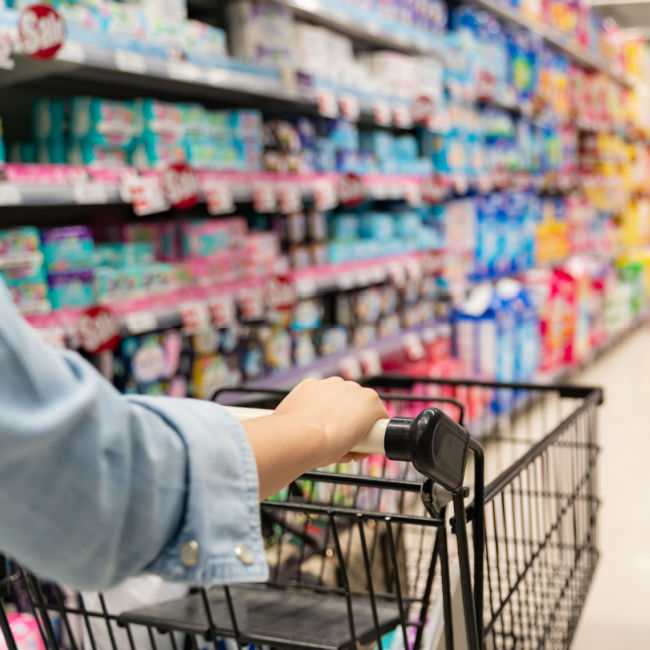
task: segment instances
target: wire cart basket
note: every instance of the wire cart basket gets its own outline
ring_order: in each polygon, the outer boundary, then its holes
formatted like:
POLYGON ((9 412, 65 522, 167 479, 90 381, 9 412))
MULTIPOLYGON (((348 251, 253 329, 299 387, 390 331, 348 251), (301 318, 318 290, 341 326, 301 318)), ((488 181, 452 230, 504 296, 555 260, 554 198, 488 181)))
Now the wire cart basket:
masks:
MULTIPOLYGON (((246 646, 335 650, 347 648, 450 650, 569 648, 598 561, 597 410, 603 399, 601 389, 570 386, 546 386, 390 376, 365 380, 386 402, 392 418, 385 436, 386 455, 373 455, 363 461, 309 472, 260 506, 270 575, 267 584, 183 588, 171 597, 164 587, 151 602, 134 604, 121 586, 103 593, 76 593, 33 575, 12 560, 0 558, 0 650, 29 648, 70 649, 228 650, 246 646), (21 643, 21 627, 29 623, 40 645, 21 643)), ((238 389, 237 397, 257 406, 274 407, 284 394, 266 390, 249 395, 238 389)))

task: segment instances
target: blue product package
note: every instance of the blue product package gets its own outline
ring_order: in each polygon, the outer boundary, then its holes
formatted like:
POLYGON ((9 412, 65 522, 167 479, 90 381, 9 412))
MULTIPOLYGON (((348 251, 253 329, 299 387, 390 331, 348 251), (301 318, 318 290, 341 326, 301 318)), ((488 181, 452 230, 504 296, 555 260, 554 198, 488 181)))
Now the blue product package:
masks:
POLYGON ((74 271, 63 273, 54 273, 49 275, 49 287, 48 296, 53 308, 80 307, 86 307, 92 305, 94 301, 93 280, 93 270, 89 269, 81 271, 74 271))
POLYGON ((332 142, 326 138, 316 138, 314 153, 314 159, 315 171, 322 172, 331 172, 336 171, 336 148, 332 142))
POLYGON ((45 266, 49 272, 64 272, 87 269, 93 267, 94 255, 94 243, 91 232, 86 226, 73 226, 52 229, 45 231, 42 235, 42 248, 45 266))
POLYGON ((392 159, 395 154, 395 139, 392 133, 388 131, 384 131, 374 130, 376 131, 361 132, 359 140, 359 145, 362 152, 369 152, 375 155, 379 160, 392 159))
POLYGON ((38 146, 37 155, 38 162, 42 164, 67 164, 67 149, 62 138, 57 140, 42 141, 38 146))
POLYGON ((88 144, 118 147, 119 146, 129 146, 136 131, 136 113, 133 101, 127 100, 122 101, 93 97, 77 96, 70 101, 70 133, 73 138, 81 141, 87 139, 88 144))
POLYGON ((263 126, 263 117, 261 111, 254 109, 234 109, 229 111, 229 126, 231 131, 242 137, 261 137, 263 126))
POLYGON ((480 278, 486 278, 493 277, 497 273, 500 231, 499 222, 499 196, 495 194, 476 198, 477 241, 476 248, 476 275, 480 278))
POLYGON ((402 210, 394 214, 394 231, 396 237, 401 238, 411 237, 416 233, 418 233, 422 225, 422 217, 416 210, 402 210))
POLYGON ((369 212, 361 215, 359 222, 359 233, 363 238, 372 239, 380 241, 386 241, 392 239, 394 232, 394 222, 393 217, 390 213, 376 212, 369 212))
POLYGON ((359 218, 357 214, 348 212, 331 215, 328 220, 328 228, 331 239, 343 240, 356 239, 359 235, 359 218))
POLYGON ((418 143, 416 137, 412 135, 400 135, 394 139, 393 155, 401 160, 410 160, 418 158, 418 143))

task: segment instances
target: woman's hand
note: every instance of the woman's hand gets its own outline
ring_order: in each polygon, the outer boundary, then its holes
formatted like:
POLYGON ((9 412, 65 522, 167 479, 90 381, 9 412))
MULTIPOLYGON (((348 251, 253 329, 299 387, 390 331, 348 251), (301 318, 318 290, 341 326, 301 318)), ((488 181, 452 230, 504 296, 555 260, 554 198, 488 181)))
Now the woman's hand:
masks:
POLYGON ((307 379, 299 384, 281 403, 272 415, 247 421, 243 423, 255 455, 258 469, 260 498, 264 498, 276 492, 306 471, 340 461, 355 460, 364 456, 357 454, 350 454, 350 450, 365 437, 377 420, 389 417, 386 409, 375 391, 337 377, 323 380, 307 379))
POLYGON ((323 380, 306 379, 295 387, 276 409, 274 414, 289 416, 305 423, 307 432, 315 426, 321 429, 322 439, 319 458, 315 465, 320 467, 342 460, 356 459, 364 456, 357 454, 349 454, 350 450, 365 437, 377 420, 387 418, 388 414, 384 405, 374 390, 362 387, 355 382, 343 380, 337 376, 323 380))

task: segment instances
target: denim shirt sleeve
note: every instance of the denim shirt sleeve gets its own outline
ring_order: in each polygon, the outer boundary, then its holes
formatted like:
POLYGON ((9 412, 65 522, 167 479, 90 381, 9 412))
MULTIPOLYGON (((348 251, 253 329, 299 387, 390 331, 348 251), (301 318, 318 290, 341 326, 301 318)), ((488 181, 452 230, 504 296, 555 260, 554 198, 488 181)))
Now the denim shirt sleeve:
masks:
POLYGON ((0 280, 0 549, 35 571, 75 588, 102 589, 140 572, 153 572, 167 579, 194 582, 246 582, 266 579, 267 569, 259 521, 258 484, 255 460, 244 430, 223 408, 211 403, 188 399, 123 397, 78 354, 51 349, 19 318, 0 280))

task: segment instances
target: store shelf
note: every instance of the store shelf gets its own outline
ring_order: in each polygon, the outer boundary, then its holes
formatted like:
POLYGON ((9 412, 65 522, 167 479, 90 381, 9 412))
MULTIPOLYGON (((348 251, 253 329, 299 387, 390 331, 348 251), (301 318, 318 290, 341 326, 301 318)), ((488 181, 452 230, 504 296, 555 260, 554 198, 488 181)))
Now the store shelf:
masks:
POLYGON ((578 46, 555 30, 532 20, 523 15, 521 11, 511 8, 494 0, 471 0, 472 3, 484 9, 500 19, 509 23, 526 29, 539 36, 566 56, 575 63, 589 69, 605 73, 626 87, 634 87, 634 83, 631 79, 615 70, 604 58, 594 54, 578 46))
MULTIPOLYGON (((332 7, 330 3, 325 0, 273 0, 276 4, 290 8, 297 17, 331 28, 358 41, 384 48, 388 48, 410 54, 420 54, 444 58, 444 49, 441 45, 437 47, 431 45, 430 39, 425 33, 420 37, 397 34, 394 29, 388 29, 376 23, 359 20, 359 17, 341 8, 332 7)), ((200 4, 207 5, 211 4, 208 0, 204 0, 200 4)))
MULTIPOLYGON (((381 371, 381 361, 392 360, 413 361, 412 355, 414 339, 422 344, 423 340, 432 341, 435 337, 439 323, 433 321, 423 325, 404 330, 399 333, 376 341, 365 346, 350 348, 340 353, 321 358, 307 365, 272 374, 262 379, 249 382, 243 386, 247 389, 290 389, 302 380, 309 377, 320 378, 336 375, 341 375, 349 379, 358 379, 365 375, 373 375, 381 371)), ((228 403, 234 403, 241 400, 242 394, 228 394, 228 403)))

